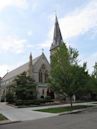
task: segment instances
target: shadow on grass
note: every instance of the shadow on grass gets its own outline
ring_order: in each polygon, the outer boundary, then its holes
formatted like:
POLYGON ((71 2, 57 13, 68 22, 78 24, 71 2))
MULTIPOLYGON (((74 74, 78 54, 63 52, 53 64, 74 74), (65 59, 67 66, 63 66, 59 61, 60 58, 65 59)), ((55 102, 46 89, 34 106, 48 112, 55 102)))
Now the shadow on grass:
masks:
POLYGON ((65 107, 61 107, 49 108, 45 109, 35 110, 36 111, 44 112, 53 113, 60 113, 64 112, 71 111, 79 109, 83 109, 86 108, 91 107, 93 106, 83 105, 79 105, 77 106, 73 106, 72 108, 69 106, 65 107))

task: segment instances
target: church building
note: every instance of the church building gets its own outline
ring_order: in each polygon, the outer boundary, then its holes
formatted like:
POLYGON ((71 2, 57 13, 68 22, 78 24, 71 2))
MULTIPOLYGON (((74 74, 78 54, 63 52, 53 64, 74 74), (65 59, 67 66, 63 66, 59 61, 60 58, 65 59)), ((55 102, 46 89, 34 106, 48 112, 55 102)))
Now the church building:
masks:
MULTIPOLYGON (((26 72, 28 76, 29 76, 34 79, 37 85, 37 98, 40 98, 42 96, 46 97, 50 91, 48 85, 47 80, 48 82, 48 78, 50 71, 50 64, 47 59, 44 53, 42 51, 42 54, 37 57, 34 60, 31 53, 29 57, 29 62, 28 62, 17 68, 7 73, 6 74, 1 80, 0 87, 0 101, 3 96, 3 99, 6 95, 7 88, 12 82, 16 77, 18 75, 24 72, 26 72)), ((53 37, 53 41, 50 48, 50 58, 52 55, 61 43, 63 43, 63 41, 59 25, 57 15, 55 19, 54 33, 53 37)))

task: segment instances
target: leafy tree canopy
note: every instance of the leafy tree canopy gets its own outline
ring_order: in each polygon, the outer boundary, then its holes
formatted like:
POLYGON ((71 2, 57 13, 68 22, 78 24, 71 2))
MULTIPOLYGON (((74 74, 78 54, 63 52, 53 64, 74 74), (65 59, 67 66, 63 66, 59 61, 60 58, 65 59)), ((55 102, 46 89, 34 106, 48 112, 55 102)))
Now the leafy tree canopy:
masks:
POLYGON ((33 79, 25 74, 27 73, 25 72, 23 72, 23 73, 17 76, 13 82, 10 88, 10 85, 9 87, 9 91, 10 93, 11 89, 14 94, 16 100, 20 99, 21 100, 30 100, 34 98, 35 96, 36 98, 36 85, 33 79))
POLYGON ((79 55, 77 50, 72 48, 69 48, 69 49, 64 45, 66 44, 61 44, 57 49, 53 55, 51 57, 51 69, 50 80, 51 88, 58 93, 64 95, 66 95, 71 98, 70 99, 71 101, 73 94, 75 94, 86 89, 86 86, 88 81, 89 75, 87 70, 86 69, 86 63, 83 64, 83 66, 80 66, 78 63, 78 55, 79 55))

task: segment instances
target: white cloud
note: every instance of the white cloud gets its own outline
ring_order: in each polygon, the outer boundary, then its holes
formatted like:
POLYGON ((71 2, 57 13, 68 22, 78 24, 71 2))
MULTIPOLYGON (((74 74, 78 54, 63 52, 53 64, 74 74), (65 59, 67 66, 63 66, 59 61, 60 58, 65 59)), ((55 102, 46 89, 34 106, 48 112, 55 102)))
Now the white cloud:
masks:
MULTIPOLYGON (((79 9, 79 8, 73 11, 66 16, 63 17, 59 19, 60 29, 61 27, 62 34, 65 40, 68 39, 72 38, 70 37, 75 37, 85 33, 96 27, 97 29, 97 0, 93 0, 88 3, 87 4, 85 7, 79 9)), ((53 33, 53 27, 52 27, 49 33, 50 35, 50 37, 53 33)), ((52 16, 48 17, 52 19, 50 20, 53 21, 54 17, 52 16)), ((94 31, 96 30, 95 28, 94 31)))
POLYGON ((62 31, 63 35, 65 39, 70 38, 76 36, 80 36, 78 35, 83 34, 87 32, 91 29, 96 27, 97 29, 97 0, 92 0, 92 2, 91 2, 84 7, 84 8, 77 10, 73 12, 67 16, 64 17, 60 19, 60 24, 62 31))
POLYGON ((0 76, 3 77, 5 73, 6 75, 8 68, 8 66, 6 65, 0 65, 0 76))
POLYGON ((8 72, 9 72, 14 69, 22 65, 24 63, 22 62, 18 62, 17 64, 11 65, 4 64, 0 64, 0 77, 2 77, 8 72))
POLYGON ((89 71, 90 75, 93 71, 93 67, 95 64, 96 61, 97 63, 97 52, 96 52, 92 54, 87 56, 80 56, 79 59, 80 57, 80 62, 78 63, 83 64, 83 62, 87 62, 87 67, 89 71))
POLYGON ((50 48, 51 43, 50 40, 48 40, 43 43, 38 44, 37 47, 42 48, 50 48))
POLYGON ((36 11, 39 5, 37 1, 33 0, 32 1, 32 11, 36 11))
POLYGON ((13 66, 10 66, 6 64, 0 64, 0 76, 2 77, 11 69, 13 69, 13 66))
POLYGON ((32 36, 32 30, 31 30, 27 32, 28 37, 29 36, 32 36))
POLYGON ((7 7, 11 6, 15 6, 19 8, 26 8, 27 6, 27 0, 0 0, 0 10, 2 10, 6 8, 7 7))
POLYGON ((13 36, 6 36, 8 37, 0 38, 0 53, 4 52, 8 53, 6 52, 19 53, 20 53, 24 52, 26 44, 26 40, 24 39, 19 39, 19 38, 15 36, 11 37, 13 36))

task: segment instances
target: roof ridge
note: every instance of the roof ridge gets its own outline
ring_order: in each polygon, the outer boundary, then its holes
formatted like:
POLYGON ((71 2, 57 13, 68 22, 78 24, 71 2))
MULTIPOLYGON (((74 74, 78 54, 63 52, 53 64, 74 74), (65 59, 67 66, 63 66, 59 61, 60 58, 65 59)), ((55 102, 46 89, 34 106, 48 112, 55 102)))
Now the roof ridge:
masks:
MULTIPOLYGON (((22 67, 29 63, 29 61, 17 67, 9 72, 6 73, 3 77, 3 78, 7 75, 15 71, 16 70, 17 70, 22 67)), ((41 55, 37 57, 32 60, 32 62, 41 56, 41 55)))

